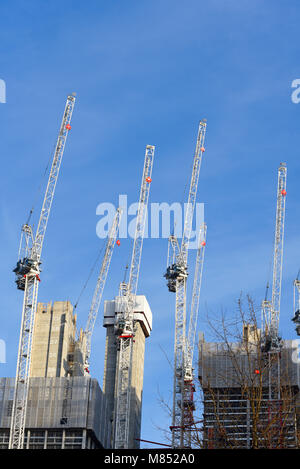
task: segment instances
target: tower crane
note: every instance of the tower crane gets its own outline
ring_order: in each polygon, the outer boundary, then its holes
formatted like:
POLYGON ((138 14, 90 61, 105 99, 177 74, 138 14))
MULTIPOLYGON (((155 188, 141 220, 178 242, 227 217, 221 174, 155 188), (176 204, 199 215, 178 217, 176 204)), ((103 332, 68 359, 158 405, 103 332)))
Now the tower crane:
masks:
POLYGON ((276 211, 275 234, 273 260, 272 291, 271 301, 268 301, 266 297, 262 304, 263 314, 266 324, 265 323, 264 338, 265 342, 264 347, 266 351, 273 349, 278 349, 280 345, 280 339, 278 335, 280 311, 282 272, 283 256, 284 234, 285 208, 286 194, 286 186, 287 170, 286 163, 280 163, 278 170, 277 199, 276 211))
POLYGON ((17 288, 24 292, 17 364, 10 430, 9 449, 23 449, 24 441, 30 370, 32 337, 35 316, 37 305, 38 288, 40 280, 40 275, 41 255, 48 221, 50 213, 60 168, 68 133, 71 128, 70 124, 75 102, 75 95, 68 95, 62 120, 51 166, 50 173, 45 194, 35 237, 33 238, 32 228, 27 222, 22 228, 18 262, 15 270, 17 288))
POLYGON ((132 255, 129 273, 129 279, 128 284, 122 283, 120 286, 120 302, 117 310, 121 312, 117 316, 115 327, 118 345, 118 353, 116 375, 115 421, 114 432, 114 449, 127 449, 129 444, 129 427, 131 396, 132 364, 133 354, 133 345, 135 333, 134 312, 139 275, 144 234, 146 220, 148 199, 149 197, 152 170, 154 157, 155 147, 151 145, 146 146, 144 165, 137 215, 132 255))
POLYGON ((194 387, 193 357, 195 343, 200 296, 205 251, 207 227, 205 222, 200 228, 197 252, 194 275, 189 323, 188 332, 186 342, 184 370, 183 397, 183 422, 182 427, 184 446, 186 448, 191 448, 191 432, 194 422, 193 413, 195 409, 194 399, 195 385, 194 387))
MULTIPOLYGON (((172 448, 184 448, 184 416, 185 394, 184 390, 186 342, 186 287, 188 272, 188 254, 189 242, 191 234, 193 217, 196 200, 202 157, 205 150, 204 145, 206 129, 206 120, 202 119, 199 124, 195 154, 194 153, 193 167, 184 224, 184 230, 180 249, 176 257, 176 262, 169 266, 165 275, 168 282, 169 291, 176 292, 175 321, 174 360, 173 383, 173 395, 172 418, 172 424, 170 428, 172 432, 172 448)), ((176 242, 172 239, 173 246, 178 249, 176 242)))
POLYGON ((86 347, 85 352, 84 369, 84 373, 86 376, 89 372, 89 368, 91 349, 91 341, 94 328, 97 317, 106 280, 116 240, 122 213, 122 209, 118 208, 114 217, 112 225, 109 233, 105 251, 99 274, 95 290, 93 296, 88 318, 85 329, 86 347))

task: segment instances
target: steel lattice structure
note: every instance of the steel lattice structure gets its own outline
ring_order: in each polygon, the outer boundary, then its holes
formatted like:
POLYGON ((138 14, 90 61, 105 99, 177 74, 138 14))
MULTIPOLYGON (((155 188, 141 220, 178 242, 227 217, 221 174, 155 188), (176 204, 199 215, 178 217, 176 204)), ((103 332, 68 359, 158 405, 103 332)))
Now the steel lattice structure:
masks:
POLYGON ((275 236, 274 249, 273 272, 272 297, 272 311, 270 321, 270 331, 271 337, 277 338, 278 334, 280 310, 282 274, 283 254, 284 232, 285 211, 286 189, 286 184, 287 168, 285 163, 281 163, 278 172, 277 206, 276 209, 276 223, 275 236))
POLYGON ((121 218, 122 213, 122 209, 118 208, 115 215, 108 237, 107 243, 96 286, 93 296, 88 318, 87 323, 85 329, 86 345, 85 360, 84 368, 85 374, 89 374, 89 368, 91 349, 91 341, 93 332, 99 309, 106 280, 115 244, 121 218))
POLYGON ((131 394, 132 364, 134 333, 134 308, 139 276, 142 250, 148 203, 155 147, 147 144, 146 148, 143 173, 141 185, 132 255, 129 278, 127 288, 122 284, 121 292, 122 296, 120 310, 124 313, 118 315, 116 327, 116 332, 118 336, 118 358, 116 380, 115 417, 114 440, 114 448, 119 449, 128 449, 129 435, 130 406, 131 394))
POLYGON ((295 312, 297 309, 299 312, 300 308, 300 280, 296 279, 294 282, 294 308, 295 312))
POLYGON ((193 217, 196 200, 198 185, 200 170, 202 161, 202 157, 205 150, 204 146, 206 129, 206 120, 202 120, 199 124, 195 153, 194 157, 192 175, 190 185, 188 201, 185 217, 183 237, 182 236, 181 248, 179 256, 179 260, 183 265, 187 266, 188 252, 189 241, 191 236, 192 228, 193 217))
POLYGON ((280 163, 278 171, 277 198, 276 211, 275 234, 273 260, 272 291, 272 296, 271 301, 265 300, 262 305, 263 315, 266 322, 265 327, 265 335, 267 347, 278 348, 280 340, 278 335, 280 312, 281 289, 282 277, 283 254, 284 238, 285 205, 286 195, 286 190, 287 168, 285 163, 280 163))
POLYGON ((207 225, 203 224, 200 229, 197 253, 195 267, 193 286, 192 295, 191 308, 190 312, 188 333, 187 337, 186 352, 185 377, 187 379, 193 377, 193 354, 194 350, 198 315, 200 296, 203 269, 205 250, 206 243, 207 225))
POLYGON ((184 407, 182 408, 183 418, 182 430, 183 436, 183 447, 187 448, 191 448, 191 433, 194 422, 194 418, 193 413, 195 409, 194 400, 194 395, 195 389, 193 379, 194 381, 193 364, 193 356, 195 344, 200 296, 206 241, 207 226, 204 223, 200 228, 197 253, 195 267, 192 295, 189 323, 186 345, 184 371, 183 396, 182 402, 184 407))
POLYGON ((60 168, 68 132, 71 128, 70 124, 75 102, 75 95, 68 95, 57 141, 49 177, 35 237, 31 247, 29 246, 32 239, 32 231, 29 225, 24 225, 22 229, 22 238, 25 239, 25 248, 20 247, 20 253, 25 252, 25 257, 19 258, 17 266, 14 270, 17 277, 16 281, 18 289, 23 290, 24 295, 19 344, 12 413, 10 432, 9 449, 23 449, 24 439, 29 382, 31 355, 32 336, 34 324, 34 316, 36 311, 37 303, 38 287, 40 279, 40 261, 43 243, 60 168))
MULTIPOLYGON (((168 267, 165 276, 168 281, 168 287, 170 291, 176 292, 175 321, 174 360, 173 389, 172 424, 170 428, 172 432, 172 448, 183 448, 185 444, 184 438, 185 430, 185 413, 184 409, 185 403, 185 379, 186 327, 186 287, 188 272, 188 252, 189 244, 192 228, 193 217, 196 200, 202 157, 205 150, 204 145, 206 129, 206 121, 202 120, 199 124, 195 154, 194 153, 193 167, 184 224, 184 230, 180 250, 176 258, 176 262, 168 267)), ((171 238, 169 241, 176 250, 176 243, 171 238)))

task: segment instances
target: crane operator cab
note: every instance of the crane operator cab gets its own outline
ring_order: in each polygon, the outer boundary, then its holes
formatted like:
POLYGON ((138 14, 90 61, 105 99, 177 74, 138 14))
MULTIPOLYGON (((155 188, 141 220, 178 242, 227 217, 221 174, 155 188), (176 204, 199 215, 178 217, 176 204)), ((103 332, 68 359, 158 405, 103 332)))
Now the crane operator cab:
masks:
POLYGON ((15 281, 19 290, 25 290, 25 279, 26 275, 32 271, 32 269, 36 269, 36 263, 33 259, 27 258, 23 258, 18 261, 16 267, 13 271, 16 275, 17 277, 16 281, 15 281))
POLYGON ((34 264, 34 262, 32 259, 26 258, 25 258, 18 260, 16 268, 12 270, 17 274, 15 275, 26 275, 30 271, 34 264))
POLYGON ((187 272, 187 268, 181 264, 177 263, 175 263, 168 267, 166 272, 163 276, 168 280, 167 285, 170 292, 176 292, 176 280, 177 278, 181 279, 186 278, 188 274, 187 272))

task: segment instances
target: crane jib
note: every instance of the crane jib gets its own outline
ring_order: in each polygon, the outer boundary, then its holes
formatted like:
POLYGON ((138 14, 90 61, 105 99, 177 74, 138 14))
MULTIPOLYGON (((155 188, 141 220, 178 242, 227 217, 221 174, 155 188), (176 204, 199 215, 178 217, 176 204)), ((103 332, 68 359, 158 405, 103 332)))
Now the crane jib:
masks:
POLYGON ((20 247, 19 253, 26 252, 24 257, 19 258, 17 266, 14 270, 17 278, 16 280, 17 288, 24 291, 17 364, 14 393, 10 428, 9 449, 23 449, 24 444, 26 415, 29 386, 29 380, 31 360, 31 354, 32 338, 34 323, 34 317, 37 306, 38 289, 40 278, 40 260, 43 244, 59 171, 68 132, 71 128, 70 123, 75 102, 75 95, 68 95, 66 104, 53 158, 49 177, 34 241, 32 237, 32 231, 25 224, 22 229, 22 237, 25 241, 25 251, 20 247), (29 246, 32 239, 32 247, 29 246))

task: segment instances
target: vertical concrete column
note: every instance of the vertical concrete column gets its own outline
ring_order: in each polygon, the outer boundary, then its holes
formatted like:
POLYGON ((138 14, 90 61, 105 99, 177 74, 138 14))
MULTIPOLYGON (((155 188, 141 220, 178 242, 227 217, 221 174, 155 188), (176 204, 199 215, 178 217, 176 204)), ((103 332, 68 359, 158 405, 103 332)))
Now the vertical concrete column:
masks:
POLYGON ((87 437, 86 433, 87 435, 86 429, 84 429, 82 435, 82 449, 86 449, 86 443, 87 437))
POLYGON ((30 430, 27 430, 27 436, 26 449, 29 449, 30 441, 30 434, 31 434, 30 430))
POLYGON ((62 439, 62 447, 60 448, 64 449, 65 447, 65 429, 63 430, 62 439))
POLYGON ((44 441, 44 449, 47 449, 48 433, 48 430, 45 430, 44 441))

